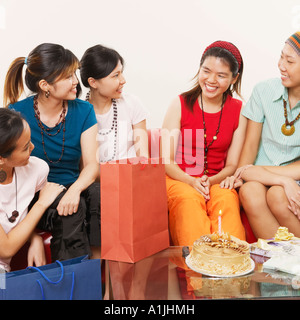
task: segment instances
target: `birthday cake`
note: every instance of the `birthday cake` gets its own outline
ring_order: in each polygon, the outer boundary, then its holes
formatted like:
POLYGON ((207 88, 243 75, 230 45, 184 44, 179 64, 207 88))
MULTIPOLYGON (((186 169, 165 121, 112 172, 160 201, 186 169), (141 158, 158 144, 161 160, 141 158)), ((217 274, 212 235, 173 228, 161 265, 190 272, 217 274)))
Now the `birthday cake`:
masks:
POLYGON ((194 242, 190 255, 187 257, 188 265, 195 271, 210 275, 223 276, 238 275, 247 273, 247 272, 252 270, 252 261, 250 258, 250 249, 248 243, 230 235, 227 233, 219 235, 218 232, 210 235, 204 235, 194 242))

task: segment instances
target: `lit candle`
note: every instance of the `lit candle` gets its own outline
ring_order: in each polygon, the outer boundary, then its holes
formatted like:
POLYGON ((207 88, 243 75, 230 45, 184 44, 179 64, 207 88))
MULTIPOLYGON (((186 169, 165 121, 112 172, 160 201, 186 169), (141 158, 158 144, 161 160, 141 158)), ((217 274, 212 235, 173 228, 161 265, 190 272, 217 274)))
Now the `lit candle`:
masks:
POLYGON ((219 211, 218 221, 219 235, 221 235, 222 231, 221 220, 222 210, 219 211))

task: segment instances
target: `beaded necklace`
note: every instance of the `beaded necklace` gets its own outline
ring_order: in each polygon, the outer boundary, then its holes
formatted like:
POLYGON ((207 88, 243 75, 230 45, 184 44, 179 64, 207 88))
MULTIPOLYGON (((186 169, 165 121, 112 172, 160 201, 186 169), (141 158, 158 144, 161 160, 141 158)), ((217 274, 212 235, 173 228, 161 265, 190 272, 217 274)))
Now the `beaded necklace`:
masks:
POLYGON ((219 119, 218 127, 217 128, 216 133, 213 137, 212 141, 208 144, 207 141, 207 137, 206 130, 207 132, 205 120, 203 103, 202 98, 202 94, 200 94, 201 106, 203 122, 204 132, 204 146, 205 144, 204 153, 204 174, 205 176, 209 172, 207 168, 207 163, 208 165, 207 158, 207 157, 209 146, 210 148, 213 143, 213 142, 217 140, 217 137, 219 132, 222 115, 224 105, 224 101, 221 106, 221 111, 219 119))
POLYGON ((41 132, 42 142, 44 154, 47 159, 50 163, 56 163, 60 162, 63 156, 64 152, 65 138, 65 134, 66 110, 65 101, 63 101, 62 106, 62 111, 61 113, 58 121, 53 128, 45 128, 45 127, 42 122, 40 116, 40 112, 38 109, 38 96, 37 94, 34 98, 34 105, 33 105, 35 113, 35 117, 37 121, 39 128, 40 126, 41 132), (58 160, 54 161, 50 159, 49 158, 46 151, 45 147, 44 134, 48 135, 50 137, 56 136, 63 129, 62 148, 61 154, 58 160), (60 125, 59 126, 56 132, 52 133, 54 130, 58 125, 60 125))
POLYGON ((293 135, 295 131, 294 123, 300 118, 300 112, 294 120, 290 122, 288 121, 287 112, 287 102, 284 100, 283 99, 284 105, 284 111, 285 123, 282 125, 281 130, 284 135, 289 136, 293 135))
MULTIPOLYGON (((117 126, 118 126, 117 116, 118 118, 117 102, 115 99, 112 99, 113 111, 113 118, 112 123, 110 129, 107 130, 109 131, 103 132, 104 129, 98 130, 98 134, 102 136, 105 136, 109 134, 114 130, 114 149, 112 157, 110 159, 103 161, 105 160, 100 160, 100 162, 107 162, 111 161, 115 158, 117 151, 117 136, 118 130, 117 126)), ((86 96, 86 101, 89 101, 90 93, 89 91, 86 96)))

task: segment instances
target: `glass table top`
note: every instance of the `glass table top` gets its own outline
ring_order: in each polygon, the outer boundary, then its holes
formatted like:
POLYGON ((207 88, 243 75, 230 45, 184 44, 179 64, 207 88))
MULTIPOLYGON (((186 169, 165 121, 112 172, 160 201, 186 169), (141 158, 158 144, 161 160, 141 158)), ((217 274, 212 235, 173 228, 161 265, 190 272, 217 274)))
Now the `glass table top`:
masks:
POLYGON ((263 263, 267 259, 256 255, 251 255, 252 260, 256 263, 253 271, 248 274, 239 277, 225 278, 219 278, 207 276, 195 272, 188 268, 182 255, 182 247, 169 247, 169 248, 149 257, 134 263, 129 263, 113 261, 106 261, 106 286, 104 300, 185 300, 218 299, 300 299, 300 277, 290 274, 279 272, 269 271, 267 272, 263 270, 263 263))

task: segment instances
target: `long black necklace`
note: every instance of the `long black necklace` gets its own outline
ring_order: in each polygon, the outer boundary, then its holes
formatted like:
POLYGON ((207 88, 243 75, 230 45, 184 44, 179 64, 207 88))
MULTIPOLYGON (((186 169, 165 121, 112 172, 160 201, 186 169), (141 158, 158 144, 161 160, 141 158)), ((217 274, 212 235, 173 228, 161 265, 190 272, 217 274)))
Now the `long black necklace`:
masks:
POLYGON ((14 170, 15 178, 15 187, 16 199, 15 208, 16 208, 12 213, 10 217, 9 218, 6 212, 6 215, 8 219, 8 221, 12 223, 16 221, 16 220, 19 215, 19 213, 17 209, 17 177, 16 170, 14 170))
POLYGON ((45 127, 42 122, 40 117, 40 113, 38 107, 38 96, 37 94, 34 98, 34 105, 33 105, 35 113, 35 117, 37 121, 39 128, 40 126, 41 132, 42 143, 44 154, 45 156, 50 163, 56 163, 60 162, 62 158, 64 153, 65 137, 66 125, 65 127, 66 121, 66 110, 65 101, 63 101, 62 106, 62 111, 60 115, 59 119, 55 126, 52 128, 45 128, 45 127), (50 137, 56 136, 61 130, 63 131, 62 146, 61 154, 58 160, 54 161, 50 159, 49 158, 45 148, 44 133, 50 137), (56 132, 52 133, 52 130, 58 126, 59 124, 59 126, 56 132))
POLYGON ((203 122, 204 132, 204 172, 203 172, 205 176, 209 172, 207 168, 208 163, 207 160, 207 156, 209 148, 210 148, 214 141, 216 141, 219 133, 220 126, 222 115, 224 105, 224 101, 221 106, 221 110, 219 120, 217 129, 215 134, 213 137, 213 138, 209 144, 208 145, 207 138, 207 132, 205 120, 203 103, 202 96, 202 94, 200 94, 201 107, 202 113, 203 122))
MULTIPOLYGON (((100 159, 100 162, 108 162, 114 160, 115 157, 117 152, 117 135, 118 129, 117 131, 118 122, 117 120, 118 116, 117 103, 115 99, 112 99, 113 109, 113 118, 111 127, 105 132, 102 131, 105 129, 98 130, 98 134, 102 136, 105 136, 112 132, 114 129, 114 149, 112 157, 110 159, 106 160, 105 161, 100 159)), ((89 101, 90 96, 90 92, 88 92, 86 96, 86 101, 89 101)))

